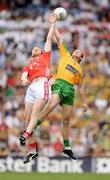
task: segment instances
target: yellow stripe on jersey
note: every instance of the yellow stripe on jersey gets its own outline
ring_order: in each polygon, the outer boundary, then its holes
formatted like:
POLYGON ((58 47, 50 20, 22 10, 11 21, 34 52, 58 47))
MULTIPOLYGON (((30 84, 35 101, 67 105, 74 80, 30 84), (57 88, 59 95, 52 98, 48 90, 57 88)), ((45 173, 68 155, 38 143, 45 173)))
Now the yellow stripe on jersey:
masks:
POLYGON ((63 42, 59 44, 59 48, 60 54, 61 55, 58 69, 57 76, 56 78, 58 79, 62 79, 72 84, 81 84, 82 82, 82 70, 81 66, 78 62, 74 60, 68 50, 64 44, 64 42, 63 42))

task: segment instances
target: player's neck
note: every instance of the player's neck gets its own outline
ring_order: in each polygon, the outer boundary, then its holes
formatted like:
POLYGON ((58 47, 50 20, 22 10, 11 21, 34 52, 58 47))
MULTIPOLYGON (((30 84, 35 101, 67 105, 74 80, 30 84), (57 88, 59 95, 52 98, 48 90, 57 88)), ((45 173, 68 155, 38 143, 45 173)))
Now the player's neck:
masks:
POLYGON ((37 55, 33 55, 32 58, 39 57, 41 54, 37 55))
POLYGON ((41 54, 36 54, 32 55, 32 58, 39 57, 44 53, 42 51, 41 54))

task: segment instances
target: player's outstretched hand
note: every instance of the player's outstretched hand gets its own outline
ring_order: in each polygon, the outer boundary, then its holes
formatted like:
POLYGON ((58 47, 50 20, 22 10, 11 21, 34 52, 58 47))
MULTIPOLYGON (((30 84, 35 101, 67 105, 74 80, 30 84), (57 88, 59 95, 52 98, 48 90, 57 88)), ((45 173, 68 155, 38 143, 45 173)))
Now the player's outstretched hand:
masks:
POLYGON ((83 108, 83 112, 86 112, 88 109, 88 105, 87 104, 83 104, 82 107, 83 108))
POLYGON ((26 86, 30 84, 30 81, 27 79, 22 79, 21 84, 22 86, 26 86))
POLYGON ((52 13, 49 18, 49 21, 51 24, 56 22, 57 18, 56 20, 56 15, 53 13, 52 13))

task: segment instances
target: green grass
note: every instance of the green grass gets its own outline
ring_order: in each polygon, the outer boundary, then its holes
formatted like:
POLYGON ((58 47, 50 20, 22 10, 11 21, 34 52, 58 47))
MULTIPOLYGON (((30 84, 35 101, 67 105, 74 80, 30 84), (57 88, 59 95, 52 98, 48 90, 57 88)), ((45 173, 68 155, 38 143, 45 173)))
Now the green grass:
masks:
POLYGON ((36 173, 38 172, 30 173, 21 173, 9 172, 1 173, 0 171, 0 180, 109 180, 110 178, 110 174, 98 174, 92 173, 76 174, 69 174, 63 173, 65 174, 61 173, 56 174, 54 173, 36 173))

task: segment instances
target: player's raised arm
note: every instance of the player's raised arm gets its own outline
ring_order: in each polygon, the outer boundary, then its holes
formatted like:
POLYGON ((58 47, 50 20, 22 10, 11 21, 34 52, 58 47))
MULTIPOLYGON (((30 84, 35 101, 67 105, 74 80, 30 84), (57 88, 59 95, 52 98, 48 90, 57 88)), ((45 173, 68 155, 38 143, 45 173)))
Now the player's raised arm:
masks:
POLYGON ((52 13, 49 19, 50 25, 51 23, 49 31, 47 36, 45 45, 44 50, 47 52, 51 51, 52 41, 54 33, 55 24, 56 20, 56 16, 53 14, 52 13))
POLYGON ((60 32, 56 26, 55 27, 55 37, 57 41, 58 45, 61 41, 62 43, 62 37, 60 32))
POLYGON ((65 54, 69 53, 70 55, 70 53, 68 49, 66 44, 62 38, 61 34, 57 27, 55 25, 55 37, 57 41, 58 46, 60 54, 62 55, 60 56, 65 56, 65 54))

